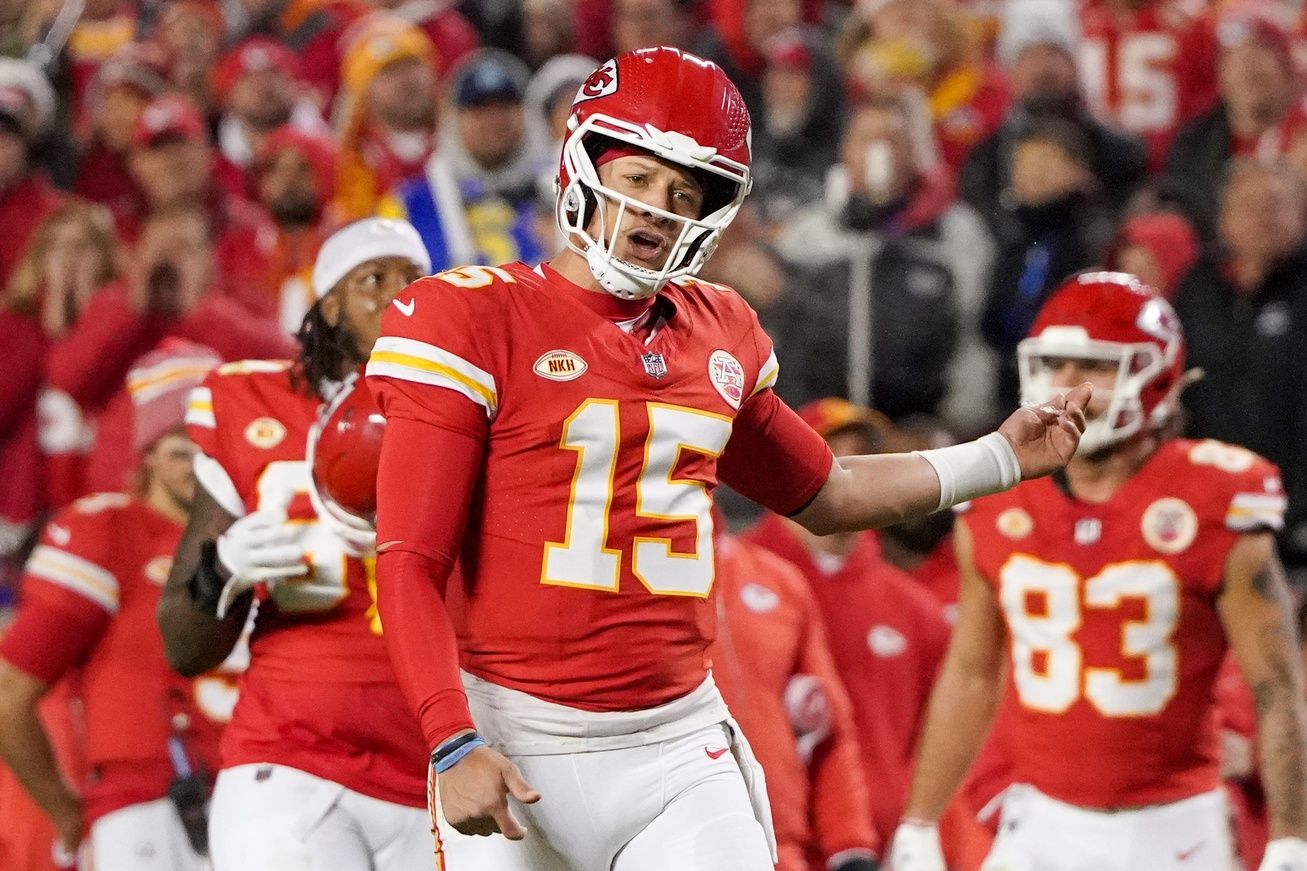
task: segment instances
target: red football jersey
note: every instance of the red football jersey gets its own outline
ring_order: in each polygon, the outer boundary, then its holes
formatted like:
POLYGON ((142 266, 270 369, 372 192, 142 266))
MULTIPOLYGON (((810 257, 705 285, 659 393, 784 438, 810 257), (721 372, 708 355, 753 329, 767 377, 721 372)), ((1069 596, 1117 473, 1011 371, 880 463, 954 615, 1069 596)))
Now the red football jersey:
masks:
POLYGON ((1143 138, 1148 146, 1149 164, 1153 169, 1162 167, 1175 132, 1186 122, 1215 105, 1217 97, 1216 67, 1217 47, 1213 26, 1202 3, 1183 0, 1160 0, 1132 11, 1117 11, 1108 0, 1092 0, 1081 9, 1080 71, 1083 88, 1092 110, 1101 117, 1143 138))
POLYGON ((1228 553, 1241 533, 1281 527, 1285 501, 1277 469, 1247 450, 1213 441, 1168 440, 1105 504, 1083 503, 1068 496, 1051 477, 1026 482, 1006 493, 978 500, 962 516, 973 538, 976 567, 993 587, 1008 628, 1011 665, 1008 678, 1018 701, 1007 728, 1015 777, 1058 799, 1085 807, 1126 807, 1174 801, 1217 787, 1219 745, 1213 685, 1227 647, 1216 606, 1228 553))
POLYGON ((169 669, 154 616, 183 527, 123 493, 86 496, 58 514, 47 526, 26 567, 18 616, 0 643, 0 655, 16 667, 48 684, 76 668, 76 691, 84 706, 86 761, 90 775, 83 789, 88 822, 125 806, 165 797, 175 773, 169 754, 169 741, 175 737, 194 765, 203 765, 211 775, 218 770, 218 738, 232 702, 230 686, 221 674, 186 680, 169 669))
POLYGON ((880 840, 873 831, 868 787, 862 770, 851 706, 827 646, 819 609, 805 578, 795 566, 753 543, 732 538, 718 540, 718 609, 720 628, 712 649, 714 679, 765 771, 779 855, 778 871, 807 871, 809 853, 827 860, 847 850, 880 850, 880 840), (801 675, 822 687, 815 701, 805 698, 810 729, 825 736, 809 750, 810 761, 800 754, 793 723, 792 679, 801 675))
POLYGON ((240 698, 222 744, 224 766, 263 762, 287 765, 330 780, 366 795, 415 807, 426 805, 426 750, 416 721, 399 690, 385 648, 375 604, 375 559, 351 556, 337 533, 317 519, 308 495, 311 479, 305 456, 307 437, 320 401, 295 388, 289 363, 280 361, 245 361, 219 366, 191 396, 187 414, 187 431, 206 456, 216 461, 231 481, 227 501, 238 499, 239 505, 226 505, 222 493, 212 494, 234 514, 263 510, 283 511, 301 533, 312 571, 302 583, 284 583, 261 599, 250 643, 250 664, 240 681, 240 698))
POLYGON ((805 548, 795 532, 778 517, 768 516, 751 531, 747 538, 795 564, 806 577, 821 612, 835 664, 851 700, 865 775, 871 792, 873 823, 882 842, 889 843, 904 811, 911 779, 917 737, 924 722, 926 704, 949 641, 950 629, 935 598, 914 579, 882 559, 878 538, 866 532, 843 564, 826 571, 805 548))
MULTIPOLYGON (((463 267, 418 282, 388 310, 367 370, 370 389, 387 417, 405 417, 442 425, 467 397, 490 418, 482 469, 462 543, 459 581, 450 580, 447 599, 465 669, 487 680, 553 702, 590 710, 630 710, 650 708, 689 693, 704 680, 715 619, 709 596, 714 577, 711 494, 739 410, 768 390, 778 371, 770 343, 747 304, 731 290, 693 280, 669 285, 658 294, 650 338, 625 332, 585 302, 585 292, 551 270, 514 263, 502 268, 463 267)), ((792 465, 810 468, 819 485, 829 468, 826 450, 816 435, 817 459, 805 465, 805 441, 792 465)), ((792 494, 800 508, 813 492, 792 494)))

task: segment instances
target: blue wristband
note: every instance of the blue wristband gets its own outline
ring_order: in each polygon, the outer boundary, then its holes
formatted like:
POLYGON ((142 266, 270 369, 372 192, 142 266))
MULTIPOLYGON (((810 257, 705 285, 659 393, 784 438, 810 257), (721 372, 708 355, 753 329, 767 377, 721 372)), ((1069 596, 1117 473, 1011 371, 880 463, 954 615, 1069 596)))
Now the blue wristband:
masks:
POLYGON ((437 774, 443 773, 456 764, 477 748, 486 746, 486 742, 478 736, 474 736, 471 740, 465 742, 449 753, 436 759, 434 763, 434 769, 437 774))

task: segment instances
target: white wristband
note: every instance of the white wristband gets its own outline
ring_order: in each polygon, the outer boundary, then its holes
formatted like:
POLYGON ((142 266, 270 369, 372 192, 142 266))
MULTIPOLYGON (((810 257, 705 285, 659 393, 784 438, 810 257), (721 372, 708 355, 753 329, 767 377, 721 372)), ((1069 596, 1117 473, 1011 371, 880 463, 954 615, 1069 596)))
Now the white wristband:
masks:
POLYGON ((1009 489, 1021 481, 1019 461, 1009 441, 1002 434, 995 432, 974 441, 944 448, 915 452, 934 467, 940 484, 940 501, 936 510, 942 510, 973 499, 1009 489))
POLYGON ((1290 869, 1296 871, 1307 867, 1307 841, 1296 837, 1283 837, 1270 841, 1266 846, 1260 868, 1265 869, 1290 869))

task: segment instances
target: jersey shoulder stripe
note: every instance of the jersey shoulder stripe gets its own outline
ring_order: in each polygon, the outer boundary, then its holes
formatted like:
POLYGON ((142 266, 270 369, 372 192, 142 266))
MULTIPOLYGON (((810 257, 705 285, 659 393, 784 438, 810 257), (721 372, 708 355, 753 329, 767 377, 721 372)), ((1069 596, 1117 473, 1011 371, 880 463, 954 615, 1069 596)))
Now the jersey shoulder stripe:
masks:
POLYGON ((42 544, 35 549, 26 566, 28 574, 69 590, 82 596, 101 606, 110 613, 117 613, 119 606, 119 587, 117 579, 112 573, 91 561, 50 545, 42 544))
POLYGON ((496 414, 499 404, 496 380, 493 375, 458 355, 426 342, 395 336, 381 336, 375 345, 366 369, 367 376, 385 376, 407 381, 441 387, 460 393, 483 407, 490 418, 496 414))

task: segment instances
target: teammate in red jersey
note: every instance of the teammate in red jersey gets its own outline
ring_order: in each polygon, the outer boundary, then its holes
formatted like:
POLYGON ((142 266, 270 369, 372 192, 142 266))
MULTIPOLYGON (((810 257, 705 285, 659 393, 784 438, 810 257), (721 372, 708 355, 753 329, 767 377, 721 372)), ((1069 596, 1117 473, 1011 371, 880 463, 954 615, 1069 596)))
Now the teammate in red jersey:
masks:
POLYGON ((1096 389, 1080 451, 1062 475, 978 500, 961 516, 956 531, 963 578, 959 622, 930 706, 905 820, 895 834, 893 871, 943 871, 933 822, 970 765, 1000 698, 1003 655, 1010 656, 1007 681, 1017 703, 1005 723, 1014 780, 987 868, 1215 871, 1229 869, 1232 854, 1224 795, 1219 786, 1219 737, 1213 685, 1228 644, 1256 698, 1273 832, 1261 868, 1290 871, 1307 868, 1307 721, 1289 592, 1273 544, 1286 505, 1278 470, 1242 447, 1168 437, 1183 380, 1184 337, 1172 307, 1133 277, 1119 273, 1088 273, 1072 279, 1048 301, 1018 351, 1024 396, 1037 402, 1077 379, 1092 378, 1096 389))
POLYGON ((1146 140, 1151 168, 1161 168, 1175 134, 1180 126, 1215 105, 1217 98, 1217 44, 1213 25, 1201 3, 1188 0, 1092 0, 1082 6, 1080 64, 1087 99, 1093 112, 1146 140))
POLYGON ((827 448, 774 394, 775 356, 751 309, 734 291, 694 279, 749 189, 749 116, 739 93, 716 65, 672 48, 627 52, 596 69, 577 92, 562 153, 556 215, 569 247, 543 266, 461 267, 417 283, 388 306, 367 370, 369 386, 387 420, 377 486, 378 598, 390 654, 433 753, 433 805, 441 833, 524 835, 518 813, 534 825, 511 858, 469 859, 467 868, 769 869, 767 802, 760 776, 708 673, 706 651, 713 629, 712 491, 719 480, 819 531, 868 526, 931 511, 1062 465, 1077 444, 1088 387, 1012 416, 999 434, 943 451, 834 460, 827 448))
POLYGON ((748 737, 766 774, 778 851, 777 871, 807 871, 814 857, 829 871, 874 871, 881 844, 873 828, 868 782, 864 779, 852 709, 829 649, 818 605, 801 572, 793 565, 753 543, 719 531, 716 538, 717 636, 710 649, 716 681, 731 711, 748 737))
POLYGON ((85 859, 97 867, 127 871, 164 867, 186 871, 205 869, 204 807, 217 765, 218 734, 231 702, 220 678, 183 679, 169 670, 152 617, 196 490, 192 466, 195 447, 181 430, 186 395, 219 360, 209 349, 179 342, 147 355, 128 374, 143 485, 136 494, 103 493, 85 497, 53 517, 26 567, 18 616, 0 643, 0 755, 55 825, 63 852, 72 857, 85 836, 85 859), (36 713, 37 702, 61 676, 77 671, 76 693, 84 708, 87 780, 72 787, 63 780, 54 761, 50 740, 36 713))
POLYGON ((223 769, 217 778, 210 823, 212 857, 217 871, 278 871, 288 868, 389 870, 413 868, 428 861, 434 847, 426 812, 425 747, 415 720, 394 680, 372 597, 374 563, 366 542, 313 508, 305 442, 323 396, 361 364, 377 335, 380 313, 401 289, 429 269, 430 261, 415 230, 404 222, 370 219, 347 226, 327 240, 317 258, 313 280, 320 298, 303 323, 301 361, 248 361, 220 366, 191 397, 187 427, 202 451, 195 464, 201 488, 158 614, 171 664, 184 674, 198 673, 228 654, 255 606, 249 667, 240 684, 241 698, 222 742, 223 769))

